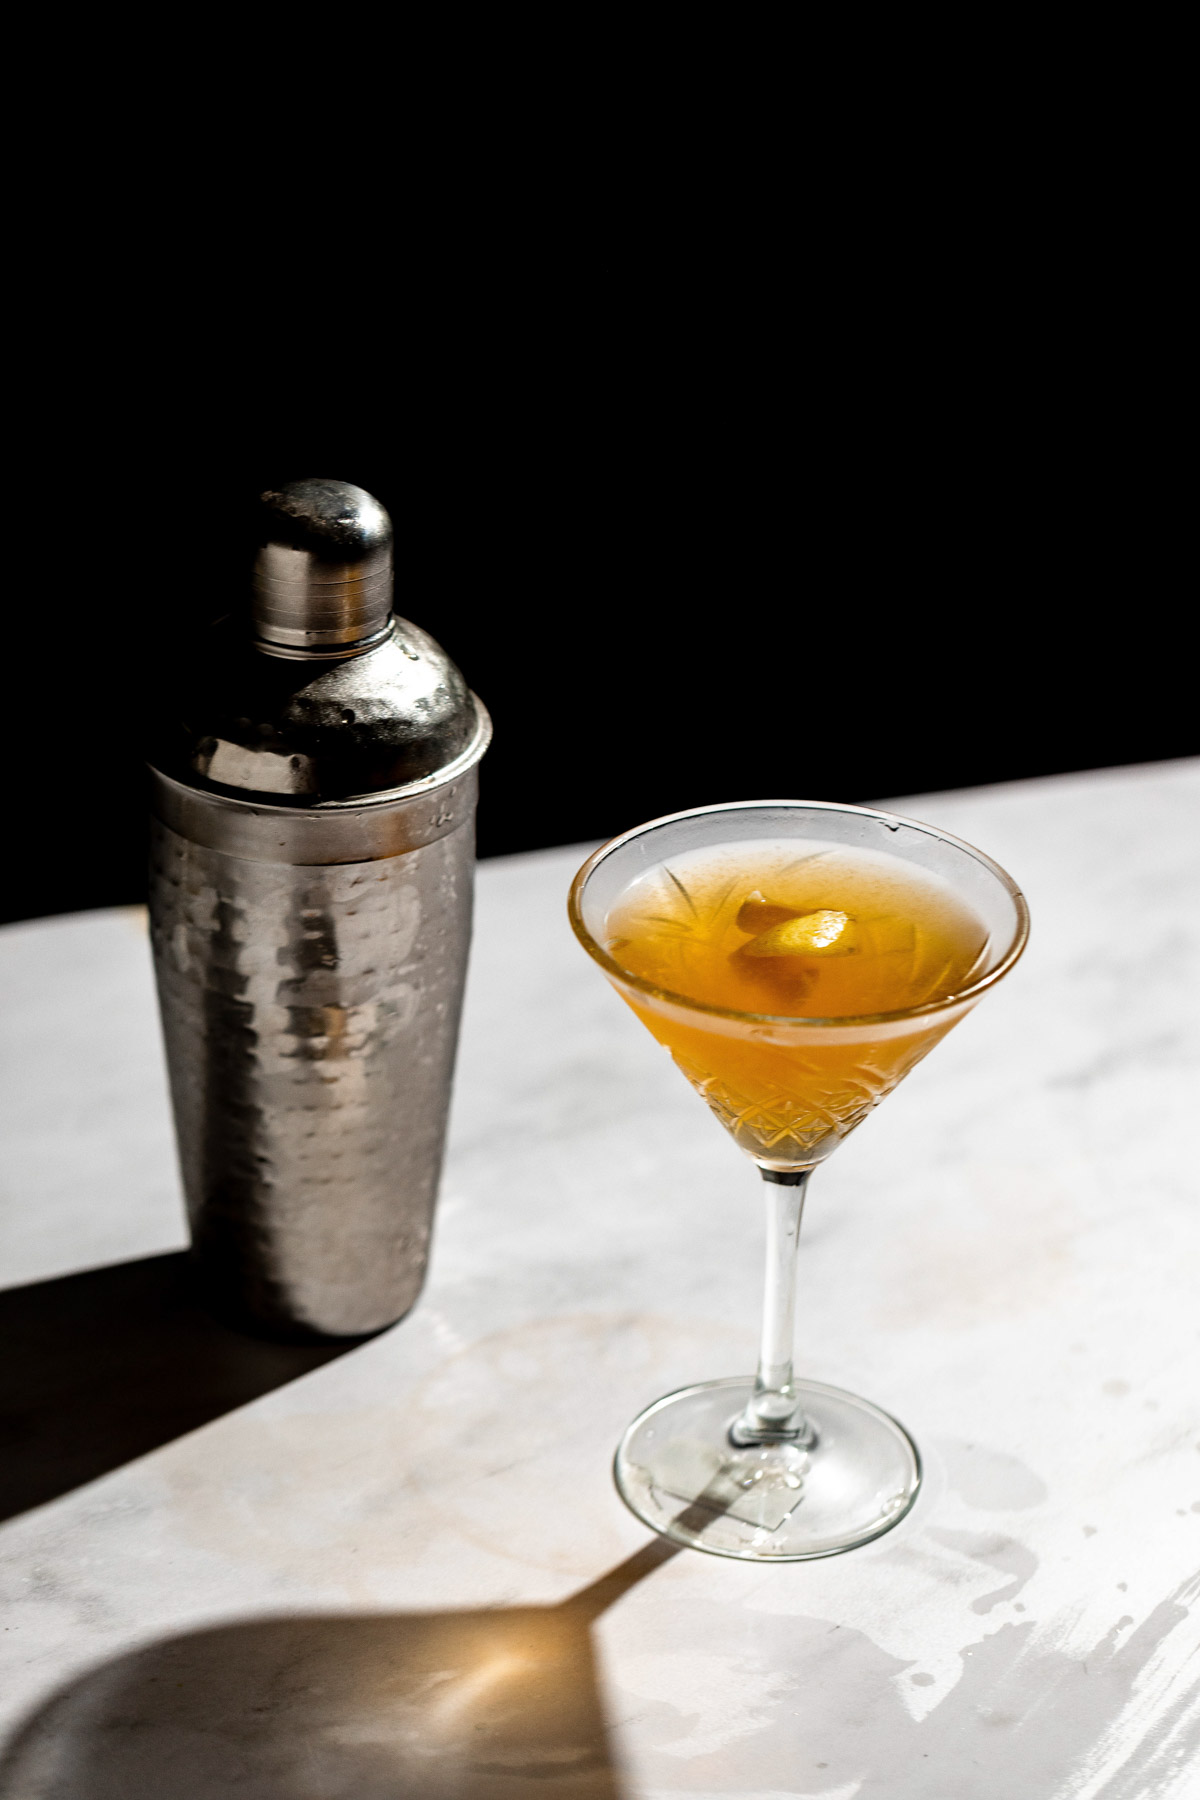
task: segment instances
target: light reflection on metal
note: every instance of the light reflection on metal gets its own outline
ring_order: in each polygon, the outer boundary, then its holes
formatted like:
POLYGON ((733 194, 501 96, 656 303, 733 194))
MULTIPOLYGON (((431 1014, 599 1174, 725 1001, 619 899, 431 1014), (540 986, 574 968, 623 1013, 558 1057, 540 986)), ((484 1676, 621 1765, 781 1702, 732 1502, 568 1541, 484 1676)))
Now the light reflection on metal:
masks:
POLYGON ((391 614, 391 525, 379 503, 351 485, 318 480, 265 495, 252 607, 221 622, 157 725, 152 746, 151 927, 179 1148, 195 1254, 216 1306, 276 1335, 351 1336, 382 1329, 409 1310, 422 1284, 441 1160, 471 921, 477 764, 490 738, 489 718, 445 653, 420 629, 391 614))

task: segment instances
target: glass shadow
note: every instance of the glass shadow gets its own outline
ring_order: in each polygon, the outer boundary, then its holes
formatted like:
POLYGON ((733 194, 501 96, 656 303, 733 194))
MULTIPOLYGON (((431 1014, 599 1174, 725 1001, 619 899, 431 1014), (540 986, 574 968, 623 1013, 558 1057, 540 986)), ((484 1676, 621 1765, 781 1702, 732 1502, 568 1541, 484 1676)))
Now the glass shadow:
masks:
POLYGON ((69 1685, 24 1724, 0 1764, 0 1795, 25 1800, 107 1800, 118 1794, 153 1800, 278 1800, 306 1794, 316 1800, 403 1800, 622 1800, 624 1789, 614 1761, 591 1639, 591 1622, 680 1548, 658 1539, 558 1606, 359 1616, 303 1616, 251 1621, 180 1635, 111 1661, 69 1685))

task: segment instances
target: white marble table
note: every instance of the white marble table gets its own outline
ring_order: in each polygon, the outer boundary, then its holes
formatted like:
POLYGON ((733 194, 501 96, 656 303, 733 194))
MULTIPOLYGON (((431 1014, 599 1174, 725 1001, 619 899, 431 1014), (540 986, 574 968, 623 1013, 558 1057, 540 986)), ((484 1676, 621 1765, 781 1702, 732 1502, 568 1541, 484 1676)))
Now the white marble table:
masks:
POLYGON ((22 924, 0 931, 4 1069, 0 1320, 11 1410, 0 1575, 4 1800, 391 1800, 395 1796, 667 1800, 1177 1800, 1200 1793, 1200 1443, 1196 1077, 1200 1056, 1200 763, 1178 763, 921 798, 897 806, 975 840, 1014 872, 1029 895, 1035 927, 1027 958, 814 1179, 802 1255, 799 1361, 806 1373, 868 1395, 904 1419, 927 1455, 928 1481, 911 1516, 871 1547, 818 1563, 766 1568, 662 1549, 620 1505, 608 1471, 619 1429, 646 1401, 676 1385, 753 1366, 763 1225, 755 1175, 570 938, 562 902, 578 854, 560 850, 485 864, 450 1151, 428 1289, 407 1321, 338 1357, 254 1348, 196 1317, 176 1287, 183 1231, 142 918, 119 911, 22 924))

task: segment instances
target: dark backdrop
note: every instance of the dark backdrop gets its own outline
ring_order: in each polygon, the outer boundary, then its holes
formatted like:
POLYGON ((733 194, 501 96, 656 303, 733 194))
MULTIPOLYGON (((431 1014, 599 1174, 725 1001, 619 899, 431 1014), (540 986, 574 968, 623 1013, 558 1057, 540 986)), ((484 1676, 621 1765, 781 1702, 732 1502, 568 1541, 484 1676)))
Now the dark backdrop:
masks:
POLYGON ((1032 352, 1028 338, 843 334, 814 351, 812 371, 775 329, 757 355, 736 335, 717 353, 706 325, 665 317, 602 333, 595 306, 574 313, 581 329, 457 334, 453 321, 375 366, 351 332, 314 361, 295 345, 284 358, 243 340, 232 366, 146 313, 113 335, 63 342, 41 398, 42 438, 26 452, 22 526, 9 550, 29 555, 9 591, 5 919, 139 900, 144 886, 142 735, 151 699, 169 689, 197 631, 245 592, 245 508, 261 487, 308 473, 353 479, 385 502, 397 527, 397 607, 442 641, 494 714, 496 740, 483 768, 478 840, 484 857, 606 836, 660 812, 745 796, 811 796, 855 801, 1187 754, 1199 748, 1182 631, 1182 591, 1172 546, 1179 485, 1144 404, 1116 366, 1098 382, 1086 332, 1073 353, 1032 352))

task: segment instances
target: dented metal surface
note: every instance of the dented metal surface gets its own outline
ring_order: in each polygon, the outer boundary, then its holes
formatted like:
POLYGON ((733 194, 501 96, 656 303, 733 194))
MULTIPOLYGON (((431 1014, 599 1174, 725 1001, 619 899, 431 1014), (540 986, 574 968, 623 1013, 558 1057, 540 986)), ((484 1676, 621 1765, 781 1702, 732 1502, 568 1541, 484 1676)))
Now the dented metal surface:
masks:
POLYGON ((392 613, 392 529, 387 513, 366 491, 344 482, 307 479, 260 497, 257 554, 240 603, 208 633, 185 668, 171 673, 151 735, 151 928, 181 1167, 196 1260, 212 1303, 253 1327, 282 1336, 349 1336, 375 1331, 403 1316, 421 1289, 440 1167, 470 932, 477 766, 491 736, 488 715, 445 652, 427 634, 392 613))
POLYGON ((195 1252, 217 1303, 268 1326, 337 1336, 374 1331, 407 1312, 422 1285, 445 1128, 470 929, 474 843, 470 808, 461 825, 418 849, 378 861, 298 866, 233 856, 190 842, 155 819, 151 847, 152 934, 181 1165, 195 1252))

